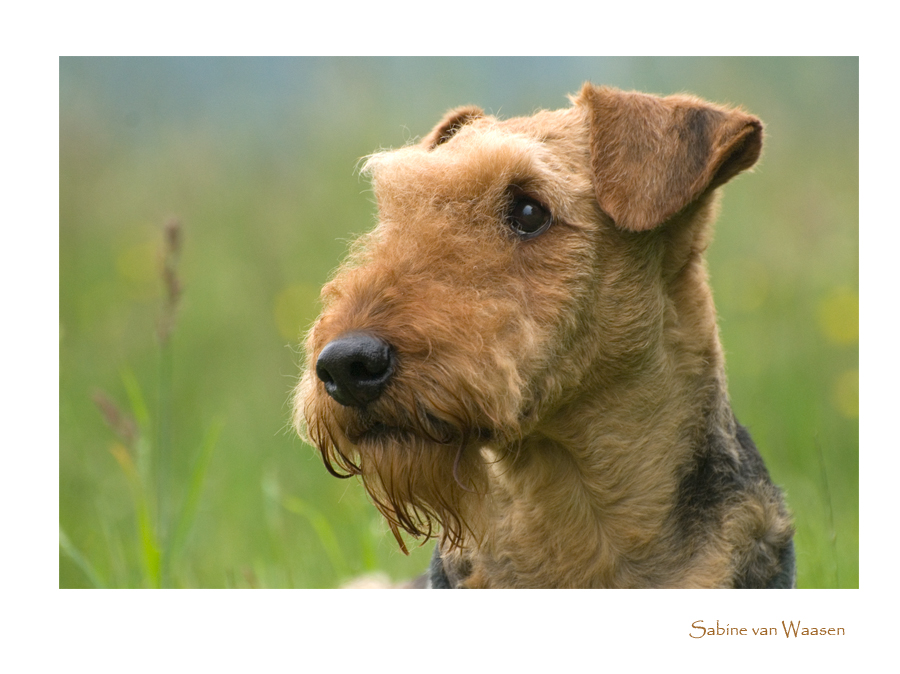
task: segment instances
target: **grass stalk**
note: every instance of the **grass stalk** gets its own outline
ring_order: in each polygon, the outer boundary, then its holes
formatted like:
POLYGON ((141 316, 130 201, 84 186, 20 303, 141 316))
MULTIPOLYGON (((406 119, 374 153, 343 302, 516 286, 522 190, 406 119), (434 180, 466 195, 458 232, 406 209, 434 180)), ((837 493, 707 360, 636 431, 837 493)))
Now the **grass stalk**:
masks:
MULTIPOLYGON (((166 224, 164 230, 164 240, 161 253, 162 267, 161 271, 164 288, 163 308, 157 327, 157 333, 160 349, 158 384, 158 395, 159 403, 157 419, 156 460, 156 500, 160 539, 166 541, 170 535, 168 524, 170 520, 169 496, 170 492, 169 477, 171 473, 172 445, 173 358, 172 341, 177 312, 182 292, 182 286, 177 267, 182 245, 182 228, 179 220, 172 218, 166 224)), ((163 582, 168 585, 168 573, 169 565, 165 564, 163 582)))
POLYGON ((114 443, 110 450, 125 474, 130 484, 137 518, 139 548, 145 583, 148 587, 157 588, 161 587, 161 555, 160 546, 149 502, 147 491, 129 452, 121 443, 114 443))
POLYGON ((199 505, 202 489, 215 447, 223 427, 225 423, 218 421, 209 428, 200 446, 186 494, 178 514, 172 534, 167 543, 164 561, 164 577, 170 577, 172 564, 182 550, 195 518, 199 505))
POLYGON ((345 558, 340 549, 334 530, 326 517, 307 503, 296 496, 282 495, 280 499, 280 505, 288 511, 302 517, 308 521, 313 528, 329 559, 337 576, 341 578, 347 578, 351 576, 351 570, 345 558))
MULTIPOLYGON (((94 400, 106 422, 119 438, 109 449, 128 480, 135 510, 138 550, 145 586, 157 588, 171 585, 173 564, 183 549, 198 509, 203 485, 223 424, 217 421, 207 431, 201 444, 177 516, 171 510, 172 479, 174 373, 172 335, 182 290, 177 268, 182 236, 180 221, 172 219, 167 223, 161 255, 163 280, 165 289, 163 307, 157 326, 157 335, 160 348, 158 376, 158 406, 155 421, 151 415, 140 384, 132 371, 125 366, 119 373, 128 398, 131 414, 125 414, 104 392, 94 393, 94 400)), ((85 574, 94 586, 104 586, 105 582, 60 528, 60 545, 62 550, 85 574)))
POLYGON ((833 562, 834 562, 835 588, 841 588, 840 582, 835 522, 833 508, 833 500, 829 484, 824 456, 817 436, 814 436, 814 443, 817 451, 825 494, 830 530, 830 538, 833 562))
POLYGON ((72 543, 60 525, 59 530, 59 542, 60 548, 63 552, 84 574, 94 588, 106 588, 107 584, 95 568, 89 561, 72 543))

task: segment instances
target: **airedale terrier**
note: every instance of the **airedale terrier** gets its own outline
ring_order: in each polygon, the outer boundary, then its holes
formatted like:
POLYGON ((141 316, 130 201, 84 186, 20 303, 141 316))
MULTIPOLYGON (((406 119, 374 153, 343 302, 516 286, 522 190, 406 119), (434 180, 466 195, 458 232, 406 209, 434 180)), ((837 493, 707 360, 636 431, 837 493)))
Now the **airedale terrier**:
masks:
POLYGON ((793 587, 795 580, 792 528, 785 505, 747 431, 735 419, 727 393, 723 357, 703 255, 717 208, 716 188, 758 161, 763 124, 750 114, 682 95, 663 98, 586 84, 566 109, 502 121, 471 105, 453 110, 418 144, 375 154, 364 164, 378 201, 379 223, 354 244, 349 258, 322 291, 324 309, 306 340, 307 368, 295 392, 295 425, 321 453, 328 470, 338 477, 358 475, 405 551, 399 531, 438 539, 429 574, 429 587, 793 587))

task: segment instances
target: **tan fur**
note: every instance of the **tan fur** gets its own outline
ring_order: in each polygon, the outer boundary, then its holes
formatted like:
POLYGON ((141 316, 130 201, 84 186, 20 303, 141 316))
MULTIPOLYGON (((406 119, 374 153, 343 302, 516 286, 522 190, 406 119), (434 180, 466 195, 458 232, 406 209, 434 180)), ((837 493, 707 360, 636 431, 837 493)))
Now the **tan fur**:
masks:
POLYGON ((451 111, 420 144, 371 156, 365 164, 378 200, 379 226, 355 243, 350 257, 323 291, 324 311, 306 339, 308 367, 295 392, 295 425, 320 451, 334 474, 358 474, 387 521, 415 536, 439 536, 445 564, 465 587, 729 587, 760 543, 778 545, 790 538, 790 525, 776 490, 743 490, 716 507, 713 525, 686 529, 676 515, 682 483, 710 428, 734 438, 715 314, 703 259, 716 206, 713 189, 756 162, 761 146, 761 123, 751 116, 688 97, 659 98, 586 85, 568 109, 501 121, 470 106, 451 111), (316 359, 330 341, 361 330, 391 344, 399 365, 384 393, 364 409, 342 406, 327 395, 315 372, 316 359), (532 195, 553 212, 553 225, 540 236, 522 241, 512 234, 505 217, 513 195, 532 195))

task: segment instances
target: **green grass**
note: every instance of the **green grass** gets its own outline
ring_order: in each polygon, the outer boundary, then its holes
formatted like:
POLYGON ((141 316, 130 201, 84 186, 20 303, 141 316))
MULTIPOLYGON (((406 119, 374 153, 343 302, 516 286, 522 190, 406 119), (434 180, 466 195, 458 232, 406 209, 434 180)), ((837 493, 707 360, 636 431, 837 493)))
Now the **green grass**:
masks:
MULTIPOLYGON (((751 432, 795 514, 800 587, 858 587, 858 137, 856 61, 829 59, 634 60, 619 68, 620 80, 602 78, 605 61, 554 61, 559 76, 536 83, 514 63, 473 60, 412 62, 327 60, 297 62, 303 85, 244 114, 186 111, 172 104, 178 73, 155 73, 147 63, 63 59, 60 76, 60 587, 331 587, 360 574, 381 569, 399 580, 426 568, 430 544, 403 556, 355 480, 335 480, 290 428, 290 392, 298 377, 300 335, 316 316, 318 290, 346 251, 348 239, 372 226, 374 211, 367 185, 353 173, 360 155, 424 134, 451 105, 474 101, 508 116, 566 104, 563 96, 587 79, 659 92, 690 90, 702 96, 742 104, 767 122, 766 151, 759 169, 727 186, 709 260, 735 412, 751 432), (176 269, 181 291, 173 308, 172 289, 161 278, 166 223, 174 214, 184 224, 176 269), (446 86, 409 89, 397 72, 454 71, 446 86), (132 100, 110 85, 112 71, 141 79, 144 98, 132 100), (159 324, 174 316, 172 333, 160 340, 159 324), (503 80, 502 98, 488 83, 503 80), (351 108, 338 93, 354 91, 351 108), (834 90, 845 96, 822 105, 834 90)), ((223 86, 239 104, 246 82, 225 79, 223 86)))

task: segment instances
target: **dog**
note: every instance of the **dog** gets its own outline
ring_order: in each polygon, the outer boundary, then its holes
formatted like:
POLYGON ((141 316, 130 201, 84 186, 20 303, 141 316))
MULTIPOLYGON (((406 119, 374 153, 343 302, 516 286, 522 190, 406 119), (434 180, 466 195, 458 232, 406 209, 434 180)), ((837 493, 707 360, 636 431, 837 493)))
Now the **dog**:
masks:
POLYGON ((703 257, 717 210, 717 188, 756 163, 762 149, 763 125, 753 115, 684 95, 661 97, 587 84, 566 108, 502 121, 471 105, 451 110, 421 142, 370 156, 362 170, 372 181, 379 212, 378 226, 355 242, 348 258, 322 290, 323 311, 306 337, 306 367, 294 395, 294 424, 303 437, 320 451, 327 469, 337 477, 358 476, 405 552, 401 529, 416 538, 437 538, 426 585, 435 588, 793 588, 796 576, 791 517, 750 436, 731 411, 714 308, 703 257))

